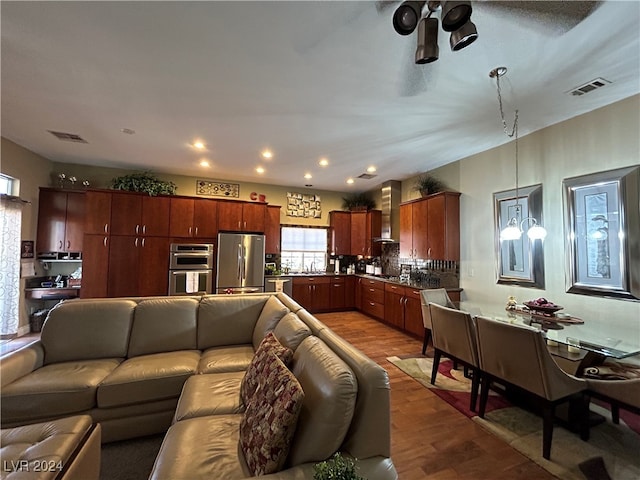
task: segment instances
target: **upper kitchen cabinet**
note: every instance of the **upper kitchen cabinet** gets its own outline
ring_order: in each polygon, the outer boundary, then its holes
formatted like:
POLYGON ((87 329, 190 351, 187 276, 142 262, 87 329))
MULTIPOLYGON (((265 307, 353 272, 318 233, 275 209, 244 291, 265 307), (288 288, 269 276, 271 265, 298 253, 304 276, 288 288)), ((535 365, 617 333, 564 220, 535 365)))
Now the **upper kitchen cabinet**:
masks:
POLYGON ((266 204, 254 202, 230 201, 220 201, 218 204, 218 231, 246 232, 255 232, 264 233, 265 229, 266 204))
POLYGON ((359 212, 351 212, 351 220, 350 251, 351 255, 375 256, 379 256, 381 252, 381 244, 373 240, 381 236, 381 210, 371 210, 359 212))
POLYGON ((265 253, 270 254, 279 254, 280 252, 281 233, 280 228, 280 206, 271 205, 267 205, 265 224, 265 253))
POLYGON ((454 192, 441 192, 424 198, 405 203, 400 206, 400 256, 406 258, 434 259, 447 260, 459 260, 460 255, 459 246, 459 201, 460 193, 454 192))
POLYGON ((154 197, 132 193, 113 193, 111 203, 111 235, 167 236, 169 235, 170 197, 154 197))
POLYGON ((110 235, 111 231, 111 202, 112 192, 88 190, 85 195, 86 213, 84 221, 84 234, 110 235))
POLYGON ((207 199, 181 198, 170 198, 170 236, 174 237, 204 239, 212 239, 217 237, 218 225, 218 201, 207 199))
POLYGON ((81 252, 84 230, 85 204, 85 193, 78 191, 65 191, 56 189, 40 188, 39 200, 38 225, 37 233, 36 248, 37 254, 43 254, 57 252, 81 252))
POLYGON ((332 211, 329 213, 330 231, 330 240, 331 244, 329 250, 332 255, 351 255, 351 213, 346 211, 332 211))

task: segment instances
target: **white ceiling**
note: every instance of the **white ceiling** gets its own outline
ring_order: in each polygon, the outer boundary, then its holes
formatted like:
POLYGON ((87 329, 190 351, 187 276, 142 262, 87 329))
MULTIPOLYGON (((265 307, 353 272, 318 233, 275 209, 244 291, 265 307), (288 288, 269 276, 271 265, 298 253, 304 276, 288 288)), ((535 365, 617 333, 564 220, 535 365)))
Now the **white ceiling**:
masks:
MULTIPOLYGON (((473 19, 480 38, 467 48, 454 53, 448 47, 448 33, 439 30, 440 60, 420 67, 413 63, 417 33, 404 37, 395 33, 391 19, 397 3, 379 11, 380 2, 2 2, 2 135, 50 160, 300 187, 308 182, 318 189, 345 191, 370 189, 389 179, 402 179, 510 141, 503 131, 498 109, 495 82, 487 74, 496 66, 507 66, 509 71, 501 80, 508 123, 512 122, 514 108, 520 109, 520 136, 640 92, 640 1, 606 1, 572 30, 554 16, 514 15, 506 13, 505 4, 474 3, 473 19), (563 92, 601 76, 613 83, 584 96, 574 97, 563 92), (47 130, 76 133, 89 142, 84 144, 57 141, 47 130), (370 164, 378 168, 376 177, 347 186, 344 179, 362 174, 370 164), (258 152, 267 146, 275 152, 272 161, 262 161, 258 152), (188 145, 199 137, 208 145, 203 154, 188 145), (322 169, 316 162, 325 155, 331 166, 322 169), (212 167, 204 170, 197 162, 206 156, 212 167), (267 171, 261 177, 253 169, 261 163, 267 171), (135 135, 122 134, 122 128, 134 129, 135 135), (307 171, 313 175, 312 181, 302 178, 307 171)), ((575 2, 538 2, 548 11, 559 4, 575 2)))

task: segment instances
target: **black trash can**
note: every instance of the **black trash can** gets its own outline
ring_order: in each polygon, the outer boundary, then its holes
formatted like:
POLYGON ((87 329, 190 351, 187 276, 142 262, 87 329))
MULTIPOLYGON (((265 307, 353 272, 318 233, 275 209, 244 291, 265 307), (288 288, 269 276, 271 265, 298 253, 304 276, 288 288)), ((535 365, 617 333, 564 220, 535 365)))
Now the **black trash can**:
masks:
POLYGON ((41 332, 42 327, 45 320, 50 310, 51 309, 42 309, 37 311, 30 315, 30 331, 33 333, 37 333, 41 332))

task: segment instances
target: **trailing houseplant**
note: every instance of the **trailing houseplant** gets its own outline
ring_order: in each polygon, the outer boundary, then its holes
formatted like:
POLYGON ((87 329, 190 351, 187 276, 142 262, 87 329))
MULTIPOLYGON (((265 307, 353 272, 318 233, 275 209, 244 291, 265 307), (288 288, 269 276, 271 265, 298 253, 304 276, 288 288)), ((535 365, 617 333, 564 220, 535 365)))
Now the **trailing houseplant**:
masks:
POLYGON ((438 179, 429 173, 428 172, 421 175, 417 178, 414 190, 419 191, 423 197, 435 193, 442 191, 444 188, 444 184, 438 179))
POLYGON ((366 192, 356 193, 350 194, 343 198, 342 208, 346 210, 369 210, 375 208, 376 204, 372 197, 366 192))
POLYGON ((177 187, 173 182, 160 180, 152 174, 148 172, 141 172, 117 177, 112 180, 111 189, 146 193, 151 196, 164 195, 174 195, 177 187))
POLYGON ((318 463, 314 465, 314 480, 365 480, 361 477, 356 473, 357 468, 354 459, 343 457, 340 452, 336 452, 330 459, 318 463))

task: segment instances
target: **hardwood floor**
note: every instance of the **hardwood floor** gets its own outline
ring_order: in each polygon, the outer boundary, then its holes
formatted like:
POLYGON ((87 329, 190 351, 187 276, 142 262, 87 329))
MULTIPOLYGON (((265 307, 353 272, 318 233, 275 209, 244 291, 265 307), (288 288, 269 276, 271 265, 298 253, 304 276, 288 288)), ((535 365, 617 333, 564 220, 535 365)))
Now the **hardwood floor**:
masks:
POLYGON ((471 479, 475 480, 494 479, 555 479, 551 474, 481 427, 387 361, 387 357, 397 355, 420 355, 423 342, 357 312, 342 312, 338 313, 316 314, 317 318, 385 368, 389 375, 391 387, 392 445, 392 457, 401 480, 446 479, 471 479))

